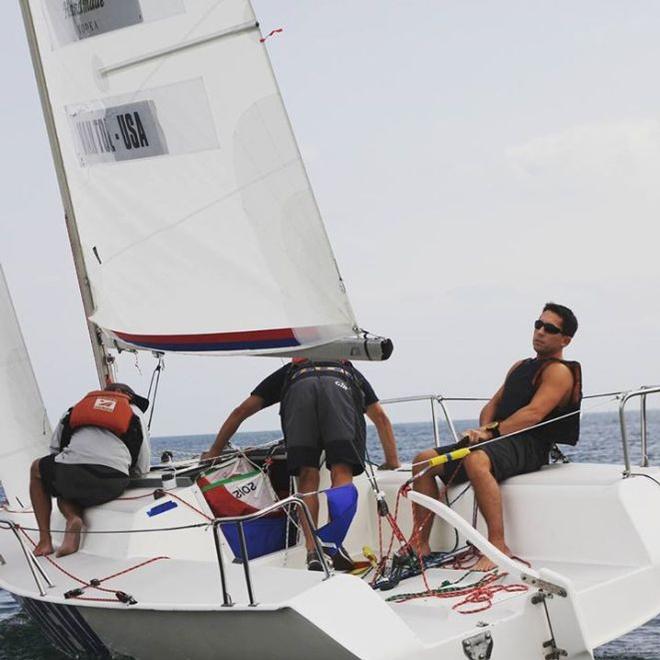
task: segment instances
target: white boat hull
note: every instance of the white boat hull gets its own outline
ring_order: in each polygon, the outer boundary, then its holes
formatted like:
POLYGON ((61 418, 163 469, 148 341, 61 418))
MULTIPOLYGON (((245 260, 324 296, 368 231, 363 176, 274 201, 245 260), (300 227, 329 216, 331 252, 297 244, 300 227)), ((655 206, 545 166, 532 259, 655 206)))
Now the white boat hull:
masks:
MULTIPOLYGON (((224 608, 212 534, 207 526, 175 533, 162 531, 116 535, 86 535, 80 553, 52 562, 38 561, 56 585, 40 596, 19 544, 11 531, 0 531, 0 552, 6 561, 0 568, 0 586, 14 594, 57 646, 72 656, 72 649, 130 655, 141 660, 174 656, 193 659, 246 657, 271 658, 436 658, 465 660, 467 642, 493 660, 543 660, 555 646, 574 660, 590 659, 594 648, 637 627, 660 612, 660 522, 654 513, 660 506, 660 489, 650 478, 622 478, 620 466, 560 465, 509 480, 503 486, 506 525, 512 550, 532 563, 532 568, 505 558, 493 557, 508 575, 501 584, 527 586, 527 590, 495 593, 481 612, 465 613, 466 607, 455 608, 460 598, 421 598, 395 603, 387 597, 424 592, 422 577, 407 578, 390 591, 377 591, 359 577, 335 573, 331 578, 304 570, 304 548, 299 546, 250 561, 255 606, 250 606, 243 567, 229 561, 232 553, 223 541, 228 590, 234 605, 224 608), (102 585, 131 594, 137 602, 131 606, 116 601, 111 593, 86 589, 83 597, 103 600, 66 599, 63 594, 81 584, 59 569, 88 582, 95 577, 132 569, 102 585), (554 596, 539 600, 539 580, 548 582, 545 595, 555 590, 554 596), (166 553, 168 557, 133 570, 138 563, 166 553)), ((144 515, 155 503, 148 497, 111 503, 87 512, 87 529, 139 529, 151 522, 157 529, 200 522, 200 514, 182 505, 153 520, 144 515)), ((462 544, 466 537, 488 552, 481 519, 476 531, 471 528, 472 498, 470 493, 449 510, 433 500, 427 504, 437 517, 431 541, 434 548, 448 548, 457 527, 462 544)), ((374 500, 365 479, 357 480, 360 506, 345 545, 355 557, 365 544, 378 548, 378 528, 374 500)), ((380 473, 380 484, 393 508, 396 492, 410 472, 380 473)), ((444 567, 426 571, 432 588, 464 576, 467 571, 444 567)), ((199 509, 204 501, 195 486, 174 492, 199 509)), ((407 535, 410 531, 410 504, 403 498, 398 520, 407 535)), ((7 512, 1 517, 30 527, 31 514, 7 512)), ((648 475, 658 477, 658 469, 649 469, 648 475)))

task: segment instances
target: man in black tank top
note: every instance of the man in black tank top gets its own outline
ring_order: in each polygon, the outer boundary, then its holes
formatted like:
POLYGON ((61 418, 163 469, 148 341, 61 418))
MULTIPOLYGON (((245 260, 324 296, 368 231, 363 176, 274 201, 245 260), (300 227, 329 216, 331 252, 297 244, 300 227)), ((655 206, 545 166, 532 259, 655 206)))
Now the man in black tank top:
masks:
MULTIPOLYGON (((579 363, 563 361, 563 350, 569 344, 577 329, 577 319, 569 308, 553 303, 547 303, 539 319, 534 322, 533 345, 537 357, 518 361, 510 369, 503 384, 480 412, 479 428, 467 430, 460 445, 468 444, 474 448, 461 463, 452 462, 432 469, 414 481, 415 490, 438 499, 439 492, 435 477, 440 476, 447 485, 471 481, 479 508, 487 524, 489 541, 504 553, 512 555, 505 542, 500 482, 514 475, 535 471, 548 463, 550 449, 555 442, 576 445, 579 434, 579 413, 581 398, 581 372, 579 363), (478 449, 477 444, 511 434, 516 434, 478 449), (543 422, 549 423, 526 431, 543 422)), ((423 508, 413 505, 416 550, 423 556, 430 553, 429 536, 433 520, 423 508)), ((425 450, 416 456, 414 472, 419 473, 426 467, 422 462, 451 450, 453 446, 425 450)), ((491 570, 495 564, 486 557, 482 557, 472 570, 491 570)))

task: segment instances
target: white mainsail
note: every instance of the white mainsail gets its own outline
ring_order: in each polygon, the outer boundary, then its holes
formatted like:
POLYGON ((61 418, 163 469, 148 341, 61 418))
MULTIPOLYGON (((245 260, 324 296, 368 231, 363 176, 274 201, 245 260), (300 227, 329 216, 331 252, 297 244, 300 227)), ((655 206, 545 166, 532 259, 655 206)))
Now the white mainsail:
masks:
POLYGON ((25 504, 29 503, 28 482, 29 466, 35 458, 47 454, 51 431, 47 416, 18 323, 3 272, 0 265, 0 411, 2 442, 0 453, 0 481, 10 502, 16 497, 25 504))
POLYGON ((49 126, 69 219, 75 223, 94 306, 92 318, 109 340, 145 349, 222 352, 290 352, 340 340, 335 351, 350 356, 359 330, 342 282, 249 0, 22 0, 33 48, 49 126))

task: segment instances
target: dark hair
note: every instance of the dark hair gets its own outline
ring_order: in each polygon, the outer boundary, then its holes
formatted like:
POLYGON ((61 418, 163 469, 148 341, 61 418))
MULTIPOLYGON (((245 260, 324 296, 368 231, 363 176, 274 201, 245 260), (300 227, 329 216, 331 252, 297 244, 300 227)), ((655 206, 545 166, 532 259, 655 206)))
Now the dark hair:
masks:
POLYGON ((544 305, 543 311, 549 311, 555 313, 562 319, 563 324, 562 333, 570 337, 574 336, 578 328, 578 321, 572 310, 565 306, 553 302, 549 302, 544 305))

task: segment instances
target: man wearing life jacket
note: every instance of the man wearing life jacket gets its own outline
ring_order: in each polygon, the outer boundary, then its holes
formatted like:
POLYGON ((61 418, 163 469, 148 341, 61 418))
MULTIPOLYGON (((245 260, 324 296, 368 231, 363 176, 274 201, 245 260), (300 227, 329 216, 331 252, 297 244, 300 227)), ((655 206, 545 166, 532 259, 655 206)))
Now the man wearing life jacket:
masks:
MULTIPOLYGON (((579 435, 579 413, 582 399, 580 363, 563 360, 563 349, 569 345, 578 327, 577 319, 571 310, 555 303, 547 303, 539 319, 534 321, 533 346, 537 356, 516 362, 509 371, 503 384, 481 411, 478 428, 466 431, 462 443, 476 447, 461 463, 451 462, 429 470, 414 481, 414 490, 438 498, 439 492, 435 477, 440 476, 445 483, 458 484, 470 480, 480 510, 487 524, 489 542, 508 555, 512 555, 505 542, 501 494, 498 483, 512 476, 538 470, 549 462, 549 453, 554 443, 576 445, 579 435), (489 444, 478 450, 477 444, 507 435, 565 415, 569 415, 561 419, 489 444)), ((420 556, 430 554, 429 537, 433 520, 424 508, 413 505, 414 523, 413 544, 420 556)), ((426 467, 423 462, 457 447, 427 449, 415 457, 414 473, 418 474, 426 467)), ((495 565, 486 557, 481 557, 473 570, 490 571, 495 565)))
POLYGON ((30 495, 41 536, 33 554, 40 556, 51 554, 54 550, 50 530, 50 519, 52 507, 52 497, 56 497, 59 508, 66 520, 66 533, 56 556, 72 554, 78 550, 83 523, 82 512, 85 508, 102 504, 120 496, 129 484, 129 475, 148 474, 150 466, 150 446, 149 435, 143 416, 149 404, 148 400, 136 394, 128 385, 113 382, 102 391, 90 392, 64 415, 55 429, 50 446, 51 454, 35 461, 31 468, 30 495))
MULTIPOLYGON (((325 451, 326 466, 330 469, 332 486, 341 486, 352 482, 353 477, 364 471, 366 437, 365 414, 375 424, 386 460, 381 469, 395 469, 400 466, 392 426, 373 389, 364 376, 349 361, 329 361, 315 362, 297 358, 265 378, 240 405, 233 410, 221 427, 211 448, 201 456, 203 460, 218 456, 243 421, 263 408, 281 402, 280 415, 287 448, 287 463, 290 474, 298 476, 298 492, 311 493, 318 491, 320 475, 319 470, 321 452, 325 451)), ((307 561, 309 570, 322 570, 321 564, 314 550, 314 542, 310 531, 303 525, 308 553, 307 561)), ((318 520, 318 496, 309 496, 306 501, 315 524, 318 520)))

